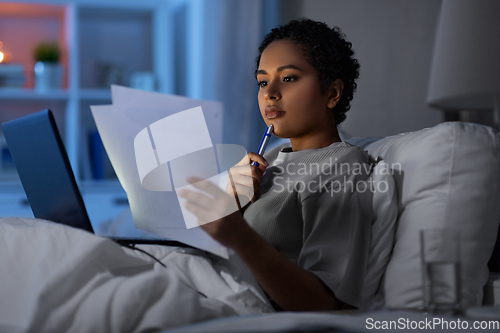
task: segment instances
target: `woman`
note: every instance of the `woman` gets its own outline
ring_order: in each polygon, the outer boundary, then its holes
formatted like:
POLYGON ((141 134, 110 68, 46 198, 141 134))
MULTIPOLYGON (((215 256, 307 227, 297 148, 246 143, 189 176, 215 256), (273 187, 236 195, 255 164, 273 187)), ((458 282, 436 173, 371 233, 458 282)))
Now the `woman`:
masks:
MULTIPOLYGON (((370 166, 367 156, 361 148, 342 142, 336 128, 344 119, 355 89, 359 66, 347 41, 337 28, 331 29, 325 24, 309 20, 300 20, 272 30, 260 46, 256 74, 259 87, 258 100, 262 116, 267 125, 274 124, 274 136, 290 139, 291 147, 271 150, 263 157, 252 152, 230 171, 235 191, 240 195, 244 192, 253 202, 234 213, 214 221, 214 217, 228 209, 232 199, 216 186, 205 182, 197 183, 197 187, 210 195, 185 190, 181 195, 187 199, 186 207, 199 218, 202 228, 220 243, 234 250, 244 261, 277 308, 289 311, 326 310, 338 309, 344 306, 360 306, 370 233, 371 213, 371 193, 366 187, 370 166), (259 166, 248 166, 255 161, 259 166)), ((193 183, 201 179, 190 178, 193 183)))

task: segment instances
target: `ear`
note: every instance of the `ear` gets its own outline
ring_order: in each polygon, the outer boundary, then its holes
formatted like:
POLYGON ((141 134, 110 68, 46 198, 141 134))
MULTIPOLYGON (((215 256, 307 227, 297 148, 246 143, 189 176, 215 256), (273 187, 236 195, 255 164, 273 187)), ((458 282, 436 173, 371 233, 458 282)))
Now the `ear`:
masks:
POLYGON ((336 105, 341 97, 344 85, 341 79, 336 79, 330 86, 327 93, 328 93, 328 97, 327 106, 328 108, 333 109, 336 105))

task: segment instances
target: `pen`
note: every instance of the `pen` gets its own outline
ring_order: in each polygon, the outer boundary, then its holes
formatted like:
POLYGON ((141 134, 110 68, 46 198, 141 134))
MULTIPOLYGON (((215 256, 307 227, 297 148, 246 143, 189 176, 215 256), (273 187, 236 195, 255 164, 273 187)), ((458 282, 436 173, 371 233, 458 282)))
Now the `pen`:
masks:
MULTIPOLYGON (((263 136, 259 146, 257 154, 261 155, 262 156, 263 155, 265 151, 272 134, 273 130, 273 125, 271 124, 266 130, 263 136)), ((254 161, 253 163, 252 161, 252 165, 257 166, 259 166, 259 163, 254 161)))

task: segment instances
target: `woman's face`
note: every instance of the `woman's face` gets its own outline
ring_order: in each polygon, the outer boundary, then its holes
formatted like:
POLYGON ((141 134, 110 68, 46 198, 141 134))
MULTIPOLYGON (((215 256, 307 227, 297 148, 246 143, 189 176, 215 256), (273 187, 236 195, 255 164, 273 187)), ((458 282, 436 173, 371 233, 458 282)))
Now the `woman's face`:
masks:
POLYGON ((259 84, 258 98, 260 111, 267 125, 274 124, 274 134, 279 137, 291 139, 293 148, 295 141, 310 141, 319 136, 337 134, 336 126, 332 109, 339 99, 333 98, 331 92, 321 93, 317 71, 309 63, 305 57, 301 48, 289 40, 272 41, 262 53, 257 74, 257 80, 259 84))

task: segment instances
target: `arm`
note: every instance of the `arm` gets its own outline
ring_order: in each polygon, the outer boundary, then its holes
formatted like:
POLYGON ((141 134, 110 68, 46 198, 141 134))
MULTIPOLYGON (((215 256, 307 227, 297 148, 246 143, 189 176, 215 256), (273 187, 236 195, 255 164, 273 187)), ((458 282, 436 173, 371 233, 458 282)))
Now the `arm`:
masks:
POLYGON ((305 310, 309 311, 318 310, 331 310, 339 308, 341 303, 325 285, 313 274, 292 263, 282 256, 247 224, 239 212, 236 212, 226 216, 220 214, 226 212, 233 199, 210 182, 202 182, 198 179, 192 179, 200 189, 210 194, 214 199, 200 193, 185 191, 179 194, 187 199, 186 207, 198 217, 203 229, 222 244, 235 250, 244 261, 263 288, 279 306, 286 310, 292 311, 305 310))
POLYGON ((262 287, 281 308, 288 311, 312 311, 331 310, 338 309, 341 303, 329 289, 313 274, 292 263, 284 257, 270 245, 257 233, 245 223, 246 228, 242 229, 244 235, 238 238, 244 240, 232 248, 237 252, 247 265, 262 287))

